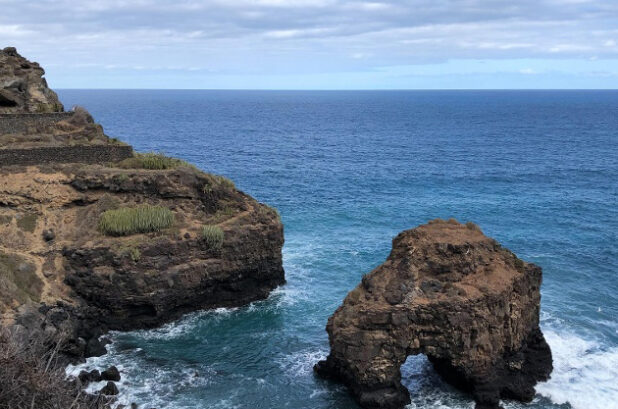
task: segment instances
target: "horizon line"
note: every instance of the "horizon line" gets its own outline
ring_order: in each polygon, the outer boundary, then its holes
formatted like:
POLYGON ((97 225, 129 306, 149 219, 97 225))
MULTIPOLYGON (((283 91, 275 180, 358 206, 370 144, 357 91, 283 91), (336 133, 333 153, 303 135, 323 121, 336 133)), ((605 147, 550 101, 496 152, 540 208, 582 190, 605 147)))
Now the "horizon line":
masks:
POLYGON ((310 91, 329 92, 344 92, 342 91, 357 92, 381 91, 396 92, 425 91, 618 91, 618 88, 408 88, 410 89, 402 88, 350 89, 338 89, 318 88, 314 89, 276 88, 114 88, 88 88, 58 87, 54 90, 79 90, 90 91, 99 90, 103 91, 108 90, 121 90, 174 91, 281 91, 304 92, 310 91))

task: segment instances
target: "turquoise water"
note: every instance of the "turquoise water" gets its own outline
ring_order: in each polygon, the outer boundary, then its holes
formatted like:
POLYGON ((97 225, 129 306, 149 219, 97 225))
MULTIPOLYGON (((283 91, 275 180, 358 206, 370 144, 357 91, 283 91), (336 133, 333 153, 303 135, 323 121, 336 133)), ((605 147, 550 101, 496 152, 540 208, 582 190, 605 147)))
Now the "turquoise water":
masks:
MULTIPOLYGON (((157 330, 114 334, 109 355, 89 360, 88 367, 116 364, 123 373, 121 401, 137 401, 147 408, 357 408, 341 386, 314 377, 311 366, 328 353, 325 322, 362 275, 381 263, 389 253, 392 236, 435 217, 471 220, 522 258, 544 267, 542 326, 555 356, 555 370, 550 381, 540 385, 532 408, 618 409, 618 91, 265 92, 255 91, 64 91, 59 93, 65 105, 83 104, 105 128, 107 133, 127 141, 140 150, 157 150, 192 161, 203 169, 231 177, 239 188, 280 210, 285 227, 284 265, 288 282, 268 299, 244 308, 195 313, 157 330)), ((473 408, 473 401, 441 382, 423 357, 411 357, 403 367, 404 381, 412 396, 411 408, 473 408)), ((507 409, 526 406, 507 402, 507 409)))

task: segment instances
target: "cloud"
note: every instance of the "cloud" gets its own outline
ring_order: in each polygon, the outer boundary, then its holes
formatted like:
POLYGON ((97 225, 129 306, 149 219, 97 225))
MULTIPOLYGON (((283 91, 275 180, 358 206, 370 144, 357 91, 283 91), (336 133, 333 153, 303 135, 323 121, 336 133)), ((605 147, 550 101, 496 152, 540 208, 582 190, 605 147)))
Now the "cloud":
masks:
POLYGON ((234 75, 287 75, 309 73, 373 72, 380 67, 413 65, 469 59, 614 59, 618 57, 618 29, 615 18, 618 14, 618 2, 611 0, 442 0, 359 1, 355 0, 105 0, 78 2, 71 0, 0 0, 0 45, 15 45, 24 54, 53 67, 77 63, 113 71, 112 67, 156 67, 165 66, 234 75))

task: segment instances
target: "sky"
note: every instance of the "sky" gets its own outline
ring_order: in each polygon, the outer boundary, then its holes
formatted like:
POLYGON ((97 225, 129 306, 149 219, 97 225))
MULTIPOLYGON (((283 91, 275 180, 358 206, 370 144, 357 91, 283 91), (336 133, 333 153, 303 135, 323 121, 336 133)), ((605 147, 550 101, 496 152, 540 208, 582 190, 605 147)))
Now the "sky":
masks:
POLYGON ((421 0, 377 1, 319 0, 0 0, 0 47, 15 46, 22 55, 41 64, 46 69, 48 81, 53 88, 245 89, 569 89, 575 88, 618 89, 618 0, 421 0))

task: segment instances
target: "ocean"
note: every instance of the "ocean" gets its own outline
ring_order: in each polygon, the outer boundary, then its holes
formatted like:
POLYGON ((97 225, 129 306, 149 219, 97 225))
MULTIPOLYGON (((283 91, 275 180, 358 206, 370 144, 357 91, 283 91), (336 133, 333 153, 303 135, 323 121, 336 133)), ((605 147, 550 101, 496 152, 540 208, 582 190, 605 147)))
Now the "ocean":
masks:
MULTIPOLYGON (((122 373, 120 402, 138 402, 142 408, 233 408, 352 409, 358 407, 340 385, 314 377, 312 366, 329 352, 325 322, 363 275, 385 261, 395 234, 438 217, 472 221, 523 259, 541 265, 543 272, 541 326, 553 351, 555 368, 550 381, 538 385, 536 399, 528 405, 505 401, 506 409, 612 409, 618 406, 618 91, 199 91, 145 90, 61 90, 59 94, 65 106, 80 105, 88 109, 109 135, 125 140, 141 151, 157 151, 188 160, 204 170, 230 177, 238 188, 279 209, 285 227, 284 266, 288 282, 267 299, 242 308, 193 313, 176 322, 154 330, 112 334, 108 354, 71 370, 117 365, 122 373)), ((441 382, 423 356, 409 357, 402 369, 404 384, 411 390, 411 408, 473 409, 472 399, 441 382)))

